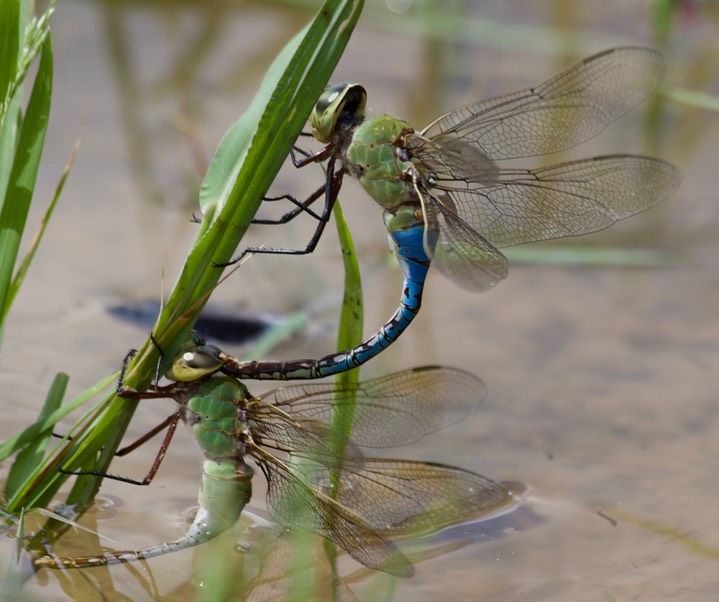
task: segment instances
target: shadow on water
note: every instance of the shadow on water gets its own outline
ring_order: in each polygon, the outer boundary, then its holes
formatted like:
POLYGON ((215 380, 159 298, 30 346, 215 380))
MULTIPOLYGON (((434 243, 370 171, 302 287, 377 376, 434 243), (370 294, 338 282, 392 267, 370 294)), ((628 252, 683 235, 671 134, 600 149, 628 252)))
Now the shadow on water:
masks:
MULTIPOLYGON (((264 315, 260 312, 250 312, 237 307, 233 309, 214 307, 210 304, 203 311, 195 326, 195 330, 204 338, 212 342, 230 343, 238 345, 252 343, 271 328, 280 325, 283 319, 274 316, 264 315)), ((131 323, 148 331, 152 329, 160 310, 160 302, 146 300, 125 304, 108 306, 109 314, 121 320, 131 323)))

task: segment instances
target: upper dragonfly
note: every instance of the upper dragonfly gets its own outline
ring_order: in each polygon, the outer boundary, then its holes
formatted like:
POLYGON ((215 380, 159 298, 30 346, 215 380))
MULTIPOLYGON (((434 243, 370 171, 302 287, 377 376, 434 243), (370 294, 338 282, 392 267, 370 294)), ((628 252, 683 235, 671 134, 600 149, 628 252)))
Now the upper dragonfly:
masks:
POLYGON ((320 151, 294 163, 298 166, 327 160, 326 183, 302 203, 279 221, 287 221, 324 195, 325 203, 317 230, 305 250, 247 249, 256 252, 309 253, 315 248, 346 173, 354 177, 383 209, 390 245, 404 272, 400 308, 379 331, 355 348, 316 360, 245 362, 238 373, 244 378, 319 378, 357 367, 381 352, 403 332, 420 309, 423 286, 430 263, 461 288, 476 292, 487 291, 507 275, 507 260, 498 247, 593 233, 657 204, 673 192, 681 181, 680 171, 667 162, 643 156, 619 154, 561 163, 536 169, 503 169, 494 162, 562 151, 586 141, 652 94, 662 79, 665 62, 660 54, 647 48, 625 47, 601 52, 564 71, 539 86, 465 106, 443 115, 418 133, 408 123, 388 115, 365 119, 366 91, 360 84, 346 83, 326 89, 309 117, 314 138, 327 145, 320 151))

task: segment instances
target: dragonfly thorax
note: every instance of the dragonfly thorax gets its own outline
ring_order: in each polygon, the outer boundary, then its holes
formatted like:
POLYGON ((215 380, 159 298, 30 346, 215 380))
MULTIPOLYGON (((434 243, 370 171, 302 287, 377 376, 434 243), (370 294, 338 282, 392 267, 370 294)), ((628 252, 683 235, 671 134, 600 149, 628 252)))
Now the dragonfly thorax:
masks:
POLYGON ((247 402, 251 397, 244 385, 234 378, 223 376, 214 376, 201 383, 186 403, 185 420, 191 427, 197 441, 206 457, 217 460, 233 459, 238 453, 238 448, 244 449, 245 434, 249 432, 245 409, 247 402))
POLYGON ((414 131, 408 123, 387 114, 365 121, 355 128, 344 156, 343 161, 349 172, 355 177, 370 196, 383 207, 391 207, 407 202, 417 201, 407 175, 416 169, 404 151, 403 137, 414 131))

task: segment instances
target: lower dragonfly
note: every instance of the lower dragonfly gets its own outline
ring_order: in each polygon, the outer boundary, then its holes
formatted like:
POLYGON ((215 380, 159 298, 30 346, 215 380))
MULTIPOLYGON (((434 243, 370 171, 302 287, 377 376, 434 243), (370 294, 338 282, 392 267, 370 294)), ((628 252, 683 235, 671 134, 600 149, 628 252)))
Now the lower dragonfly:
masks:
POLYGON ((563 151, 596 136, 611 123, 650 96, 658 86, 665 70, 662 55, 647 48, 625 47, 598 53, 535 87, 461 107, 435 120, 421 131, 415 131, 410 124, 389 115, 365 118, 366 90, 358 83, 344 83, 325 90, 309 118, 314 138, 327 145, 317 153, 293 161, 297 167, 327 160, 325 184, 303 202, 287 195, 298 207, 275 222, 265 220, 259 223, 285 223, 305 210, 320 219, 316 231, 305 250, 249 248, 232 263, 249 252, 302 254, 314 251, 338 194, 345 174, 352 175, 382 208, 391 248, 404 274, 399 308, 378 332, 354 348, 315 360, 247 362, 241 366, 240 376, 255 379, 306 379, 336 374, 365 363, 397 339, 418 313, 430 262, 456 284, 472 292, 487 291, 507 275, 507 259, 497 248, 592 233, 651 207, 668 197, 680 185, 681 173, 671 164, 650 157, 620 154, 567 162, 536 169, 497 168, 495 161, 528 157, 563 151), (320 216, 309 209, 310 204, 323 196, 326 204, 320 216))
POLYGON ((145 392, 119 386, 119 395, 131 398, 172 398, 181 406, 175 414, 140 440, 145 441, 166 426, 170 427, 148 478, 155 475, 179 420, 188 423, 205 456, 197 516, 182 539, 141 550, 105 552, 94 556, 63 558, 45 556, 35 559, 35 565, 53 568, 86 568, 146 559, 206 542, 234 525, 251 495, 252 468, 244 461, 252 457, 266 478, 268 510, 279 523, 309 530, 334 542, 362 565, 404 577, 412 575, 413 566, 390 539, 429 532, 512 508, 522 487, 515 483, 496 482, 460 468, 428 462, 366 458, 358 447, 389 447, 408 443, 457 421, 476 410, 486 391, 482 380, 462 370, 439 367, 418 368, 351 385, 317 383, 284 387, 254 398, 237 378, 214 374, 223 364, 214 345, 193 346, 183 349, 169 370, 174 383, 145 392), (342 448, 337 434, 326 422, 333 407, 351 402, 356 403, 351 439, 342 448), (332 478, 333 471, 341 476, 334 485, 332 478))

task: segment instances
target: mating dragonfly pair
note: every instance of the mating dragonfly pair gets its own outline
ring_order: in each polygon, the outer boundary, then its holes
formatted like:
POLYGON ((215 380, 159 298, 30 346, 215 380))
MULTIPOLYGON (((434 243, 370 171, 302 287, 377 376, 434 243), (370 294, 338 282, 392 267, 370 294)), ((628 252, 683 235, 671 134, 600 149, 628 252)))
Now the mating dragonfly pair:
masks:
POLYGON ((431 263, 450 279, 469 291, 487 291, 507 275, 507 262, 498 247, 594 232, 655 205, 677 188, 681 175, 672 165, 649 157, 615 154, 535 169, 500 169, 494 162, 562 151, 587 140, 646 98, 660 83, 665 66, 660 54, 644 48, 619 48, 595 55, 534 88, 456 109, 416 133, 408 123, 387 115, 365 120, 366 92, 359 84, 344 84, 328 89, 317 102, 310 118, 313 134, 326 147, 294 164, 301 166, 327 160, 326 183, 303 202, 288 196, 298 206, 278 221, 285 222, 305 211, 320 219, 314 235, 304 250, 247 248, 246 252, 301 254, 314 250, 347 173, 356 178, 383 210, 391 248, 403 269, 401 307, 383 327, 357 347, 315 360, 242 362, 209 345, 193 344, 178 356, 168 375, 175 382, 144 392, 121 388, 120 394, 134 398, 173 397, 181 408, 149 435, 169 426, 163 449, 149 475, 151 480, 179 420, 189 422, 206 457, 198 515, 183 539, 141 551, 108 553, 80 559, 39 558, 35 564, 58 567, 96 566, 158 555, 208 540, 235 523, 249 497, 252 470, 244 461, 252 455, 268 481, 268 506, 280 522, 311 529, 336 543, 362 564, 399 575, 411 575, 412 567, 390 539, 433 529, 510 506, 518 489, 448 465, 366 458, 357 446, 384 447, 409 442, 466 416, 482 399, 483 383, 465 372, 444 368, 424 368, 402 372, 347 388, 325 384, 286 387, 254 399, 238 379, 313 379, 340 373, 365 363, 397 339, 420 309, 423 286, 431 263), (344 446, 325 422, 331 407, 356 396, 357 406, 351 437, 344 446), (314 214, 309 205, 323 197, 323 211, 314 214))

